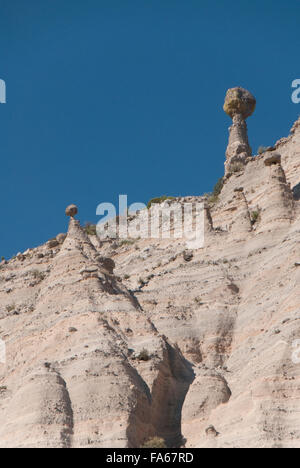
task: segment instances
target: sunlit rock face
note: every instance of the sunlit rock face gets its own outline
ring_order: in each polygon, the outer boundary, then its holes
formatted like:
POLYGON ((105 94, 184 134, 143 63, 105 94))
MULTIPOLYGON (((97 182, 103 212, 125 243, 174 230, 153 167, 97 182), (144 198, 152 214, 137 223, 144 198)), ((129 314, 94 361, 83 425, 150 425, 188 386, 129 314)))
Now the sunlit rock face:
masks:
MULTIPOLYGON (((29 249, 6 262, 0 262, 0 338, 6 343, 6 363, 0 363, 0 447, 138 447, 154 436, 162 437, 168 447, 300 447, 300 365, 298 361, 297 342, 300 338, 299 308, 300 300, 300 250, 299 246, 300 204, 297 189, 300 183, 300 125, 298 120, 287 138, 280 139, 271 150, 246 162, 239 171, 233 171, 225 179, 221 194, 206 205, 204 218, 205 242, 202 248, 187 250, 185 242, 177 238, 106 239, 100 242, 96 235, 91 235, 71 216, 67 235, 59 235, 56 242, 48 242, 34 249, 29 249)), ((247 106, 240 97, 234 107, 232 98, 227 108, 235 120, 245 118, 254 107, 250 97, 247 106), (233 107, 241 112, 232 115, 233 107)), ((203 197, 174 199, 179 203, 203 201, 203 197)))
POLYGON ((246 119, 255 111, 256 101, 253 95, 248 91, 240 87, 236 87, 227 91, 223 108, 226 113, 231 117, 233 122, 231 127, 229 129, 229 140, 226 152, 225 173, 227 175, 237 171, 246 164, 252 154, 252 151, 248 139, 246 119))
POLYGON ((247 90, 240 87, 235 87, 237 88, 232 88, 227 91, 224 104, 224 111, 232 118, 237 115, 241 115, 241 118, 245 120, 247 118, 252 115, 255 109, 256 105, 256 101, 253 95, 247 90))

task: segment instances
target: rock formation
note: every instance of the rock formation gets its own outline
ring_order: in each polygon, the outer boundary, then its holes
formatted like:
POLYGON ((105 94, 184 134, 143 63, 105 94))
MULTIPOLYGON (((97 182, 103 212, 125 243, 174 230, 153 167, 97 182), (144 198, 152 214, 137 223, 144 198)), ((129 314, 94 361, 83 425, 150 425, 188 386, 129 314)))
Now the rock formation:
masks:
POLYGON ((248 158, 251 157, 252 153, 248 140, 246 119, 255 111, 256 101, 253 95, 248 91, 240 87, 236 87, 228 90, 226 94, 224 106, 224 111, 231 117, 233 121, 232 125, 229 129, 229 140, 226 152, 225 174, 229 174, 241 166, 245 164, 248 158))
POLYGON ((65 210, 70 219, 67 235, 59 234, 54 241, 24 252, 0 264, 0 338, 6 343, 6 364, 0 363, 0 447, 139 447, 154 436, 162 438, 169 447, 300 447, 300 366, 296 346, 300 336, 300 251, 299 247, 300 205, 295 189, 300 184, 300 120, 296 122, 289 136, 280 140, 264 154, 251 158, 243 121, 254 109, 255 101, 244 91, 228 93, 225 108, 234 120, 227 163, 242 162, 242 168, 224 179, 224 185, 218 198, 192 197, 178 198, 164 203, 204 202, 205 245, 190 251, 181 238, 163 238, 107 239, 100 243, 95 235, 89 235, 75 218, 76 206, 65 210))
POLYGON ((67 207, 65 211, 65 214, 68 216, 72 217, 76 216, 77 212, 78 214, 78 209, 76 205, 72 204, 68 206, 67 207))

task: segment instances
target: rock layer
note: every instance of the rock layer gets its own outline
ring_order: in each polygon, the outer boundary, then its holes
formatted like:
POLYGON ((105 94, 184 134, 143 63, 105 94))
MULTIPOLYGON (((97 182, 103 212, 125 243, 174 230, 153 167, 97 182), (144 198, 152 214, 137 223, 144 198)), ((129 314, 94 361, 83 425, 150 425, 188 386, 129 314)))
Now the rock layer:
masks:
POLYGON ((227 90, 224 106, 224 111, 231 117, 233 121, 232 125, 229 129, 229 140, 226 152, 225 173, 227 175, 238 170, 247 163, 248 158, 252 155, 252 151, 248 139, 246 119, 255 111, 256 101, 253 95, 248 91, 242 88, 238 87, 227 90))
MULTIPOLYGON (((0 336, 6 344, 6 364, 0 364, 0 447, 138 447, 153 436, 163 437, 168 447, 292 447, 300 447, 300 365, 294 358, 296 340, 300 340, 300 275, 299 262, 300 202, 294 189, 300 182, 300 128, 298 120, 289 136, 276 143, 273 150, 249 160, 243 168, 227 177, 218 200, 204 208, 205 247, 190 250, 182 239, 109 239, 101 242, 94 236, 88 236, 77 220, 71 217, 67 236, 60 235, 56 243, 47 243, 35 249, 30 249, 7 262, 2 262, 0 270, 0 336), (265 164, 273 151, 281 155, 265 164)), ((203 197, 174 200, 174 202, 203 201, 203 197)))

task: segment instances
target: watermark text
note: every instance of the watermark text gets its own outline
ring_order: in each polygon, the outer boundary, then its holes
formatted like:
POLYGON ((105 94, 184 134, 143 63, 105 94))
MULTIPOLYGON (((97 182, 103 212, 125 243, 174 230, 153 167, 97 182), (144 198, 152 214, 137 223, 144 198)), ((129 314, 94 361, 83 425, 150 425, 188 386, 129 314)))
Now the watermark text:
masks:
POLYGON ((298 340, 294 340, 292 344, 292 347, 294 350, 292 354, 292 362, 295 364, 300 364, 300 339, 296 339, 298 340))
POLYGON ((0 339, 0 364, 5 364, 6 362, 6 346, 4 341, 0 339))
POLYGON ((295 79, 292 83, 292 88, 297 88, 292 92, 291 99, 294 104, 299 104, 300 102, 300 79, 295 79))
POLYGON ((6 102, 6 84, 4 80, 0 79, 0 104, 5 104, 6 102))
POLYGON ((97 206, 96 214, 102 218, 97 225, 97 234, 100 239, 117 238, 124 239, 128 238, 175 239, 183 239, 186 243, 187 247, 191 249, 196 249, 204 247, 204 234, 205 212, 204 202, 200 200, 196 202, 179 201, 175 200, 156 203, 149 207, 142 203, 134 203, 127 207, 127 195, 119 195, 119 205, 118 216, 116 207, 111 203, 102 203, 97 206))

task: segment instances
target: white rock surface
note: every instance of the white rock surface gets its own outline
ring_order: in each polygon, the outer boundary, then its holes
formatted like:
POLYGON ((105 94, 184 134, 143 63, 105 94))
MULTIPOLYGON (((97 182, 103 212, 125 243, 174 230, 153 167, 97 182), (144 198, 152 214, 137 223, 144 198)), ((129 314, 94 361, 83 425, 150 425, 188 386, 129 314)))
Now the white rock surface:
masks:
POLYGON ((226 181, 218 202, 205 212, 205 246, 190 253, 182 239, 136 239, 129 243, 118 241, 98 242, 93 235, 89 238, 76 220, 71 219, 67 237, 60 236, 58 244, 51 248, 48 243, 35 249, 30 249, 7 262, 0 262, 0 337, 6 344, 6 364, 0 364, 0 447, 138 447, 155 434, 164 438, 169 447, 241 447, 300 447, 300 365, 293 360, 293 343, 300 338, 300 271, 299 267, 300 201, 294 198, 292 189, 300 183, 300 119, 288 138, 278 141, 273 150, 281 155, 281 161, 266 167, 263 154, 248 162, 243 171, 231 175, 226 181), (114 259, 115 268, 104 268, 106 258, 114 259))

